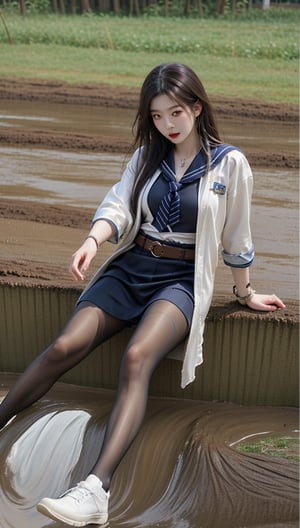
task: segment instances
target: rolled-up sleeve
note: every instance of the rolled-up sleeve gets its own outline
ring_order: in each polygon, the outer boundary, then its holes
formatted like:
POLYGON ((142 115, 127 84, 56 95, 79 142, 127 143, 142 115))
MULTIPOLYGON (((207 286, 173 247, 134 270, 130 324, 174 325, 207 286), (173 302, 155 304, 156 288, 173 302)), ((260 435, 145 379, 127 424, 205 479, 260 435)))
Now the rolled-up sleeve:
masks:
POLYGON ((231 267, 235 267, 240 268, 249 267, 252 263, 254 259, 255 254, 254 251, 254 246, 252 245, 249 251, 243 253, 237 254, 230 254, 226 253, 223 249, 222 254, 223 260, 225 264, 231 267))
POLYGON ((251 169, 247 160, 241 152, 235 151, 233 156, 229 156, 229 183, 227 195, 226 216, 222 237, 222 255, 224 263, 231 267, 243 268, 251 265, 254 259, 254 247, 252 241, 250 222, 251 203, 253 184, 253 177, 251 169))

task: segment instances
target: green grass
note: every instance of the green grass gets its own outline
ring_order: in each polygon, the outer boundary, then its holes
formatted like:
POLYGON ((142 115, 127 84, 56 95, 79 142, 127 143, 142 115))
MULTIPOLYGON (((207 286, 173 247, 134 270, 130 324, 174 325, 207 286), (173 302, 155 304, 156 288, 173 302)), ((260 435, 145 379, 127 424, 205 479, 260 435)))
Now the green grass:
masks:
POLYGON ((128 18, 90 15, 86 16, 64 17, 53 15, 34 15, 23 18, 5 11, 5 20, 13 44, 9 45, 4 25, 0 20, 0 76, 64 80, 68 82, 99 82, 138 88, 148 71, 160 62, 175 61, 188 63, 199 74, 210 94, 244 98, 248 97, 269 102, 298 103, 298 27, 296 16, 275 20, 267 18, 231 20, 225 19, 192 19, 152 17, 128 18))
POLYGON ((299 439, 297 438, 284 437, 280 438, 268 437, 256 443, 238 446, 238 450, 242 452, 251 453, 265 454, 271 456, 275 456, 289 459, 299 461, 299 439))
MULTIPOLYGON (((297 21, 285 23, 260 19, 254 21, 218 19, 194 19, 151 17, 127 18, 91 15, 87 16, 64 17, 55 15, 41 16, 37 15, 23 18, 19 16, 7 14, 5 18, 8 30, 13 42, 17 44, 53 44, 78 47, 110 49, 126 51, 138 51, 150 53, 177 53, 208 54, 212 56, 235 57, 247 57, 267 59, 283 59, 288 60, 297 59, 299 55, 297 28, 297 21)), ((3 30, 0 34, 0 42, 8 41, 6 34, 3 30)))

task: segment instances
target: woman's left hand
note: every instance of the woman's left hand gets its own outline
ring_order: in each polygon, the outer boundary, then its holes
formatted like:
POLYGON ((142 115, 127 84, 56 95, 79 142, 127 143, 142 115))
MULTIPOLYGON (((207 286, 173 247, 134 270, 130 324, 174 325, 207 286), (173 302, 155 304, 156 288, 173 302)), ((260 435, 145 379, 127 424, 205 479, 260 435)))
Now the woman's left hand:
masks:
POLYGON ((265 311, 274 311, 280 308, 285 308, 285 304, 274 294, 269 295, 265 294, 258 294, 254 293, 247 301, 247 306, 254 310, 265 311))

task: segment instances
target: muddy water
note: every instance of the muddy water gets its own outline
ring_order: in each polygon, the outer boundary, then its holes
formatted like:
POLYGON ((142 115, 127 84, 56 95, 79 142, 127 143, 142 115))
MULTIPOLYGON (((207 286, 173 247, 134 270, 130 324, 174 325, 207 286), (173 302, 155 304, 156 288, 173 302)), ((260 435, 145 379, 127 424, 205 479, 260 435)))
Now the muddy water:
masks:
MULTIPOLYGON (((91 208, 91 214, 112 184, 118 179, 124 164, 125 154, 69 152, 55 150, 0 147, 0 176, 2 197, 35 201, 47 203, 91 208)), ((254 167, 254 189, 252 215, 252 228, 257 258, 252 274, 254 283, 262 292, 270 289, 285 299, 298 297, 297 280, 298 276, 298 174, 294 169, 255 168, 254 167)), ((134 112, 130 109, 112 109, 74 105, 49 104, 23 101, 6 102, 0 101, 0 125, 20 128, 28 131, 37 129, 55 132, 96 135, 99 131, 113 143, 118 138, 129 138, 134 112)), ((272 122, 272 131, 269 122, 250 120, 239 120, 225 120, 219 124, 225 140, 239 146, 243 149, 258 147, 266 152, 284 151, 288 154, 298 152, 298 133, 296 125, 283 122, 272 122)), ((219 281, 217 275, 217 283, 224 284, 224 279, 219 281)))
MULTIPOLYGON (((297 466, 295 462, 265 456, 240 453, 235 449, 239 442, 259 439, 272 434, 283 436, 297 436, 298 412, 294 409, 243 407, 228 404, 151 399, 143 428, 118 469, 113 480, 109 528, 223 528, 270 527, 285 528, 298 526, 298 491, 297 466)), ((43 400, 23 413, 0 433, 0 528, 42 528, 47 526, 64 527, 59 523, 55 523, 37 513, 34 506, 43 495, 56 496, 86 475, 96 458, 113 397, 109 391, 68 386, 58 384, 43 400)), ((0 175, 2 196, 49 203, 88 207, 94 209, 112 183, 118 178, 124 159, 124 155, 0 147, 0 175)), ((264 169, 254 170, 255 188, 253 203, 253 231, 258 259, 253 276, 255 283, 271 284, 282 297, 297 298, 298 209, 297 174, 291 170, 264 169)), ((108 137, 126 138, 132 122, 132 110, 101 109, 14 101, 0 106, 0 125, 72 133, 96 134, 99 130, 108 137)), ((243 147, 259 145, 270 151, 284 148, 286 152, 294 152, 297 144, 296 132, 286 124, 273 124, 271 143, 268 125, 261 122, 248 126, 243 120, 220 123, 225 140, 243 147)), ((7 375, 1 379, 4 394, 11 381, 7 375)))
MULTIPOLYGON (((272 434, 296 437, 297 409, 286 409, 246 407, 228 404, 154 399, 150 400, 142 430, 115 473, 111 489, 110 513, 108 527, 113 528, 197 528, 296 527, 298 516, 297 463, 273 457, 238 452, 236 446, 251 438, 257 440, 272 434)), ((45 495, 56 496, 85 476, 95 461, 103 438, 105 424, 113 396, 110 391, 57 384, 47 397, 13 421, 0 435, 1 493, 0 498, 1 528, 40 528, 48 526, 63 527, 61 523, 52 522, 35 511, 35 504, 45 495)), ((4 394, 11 380, 7 376, 1 389, 4 394)))
MULTIPOLYGON (((94 135, 100 134, 113 140, 117 137, 123 139, 131 138, 131 130, 135 113, 134 109, 115 108, 117 109, 103 107, 79 105, 67 105, 34 101, 0 101, 0 126, 17 126, 29 131, 35 129, 50 131, 94 135)), ((219 118, 219 125, 221 133, 226 142, 235 144, 241 148, 248 148, 252 147, 274 152, 278 150, 283 151, 287 154, 298 152, 298 133, 297 124, 273 120, 271 126, 269 121, 250 119, 234 116, 234 108, 231 118, 219 118)))
MULTIPOLYGON (((78 207, 91 208, 91 215, 110 187, 117 179, 124 161, 124 155, 111 154, 77 153, 46 150, 10 148, 0 147, 0 176, 3 196, 16 199, 22 199, 78 207), (101 185, 99 185, 99 175, 101 175, 101 185)), ((252 274, 256 284, 265 289, 270 288, 286 299, 299 298, 296 286, 298 273, 298 209, 297 176, 296 171, 257 169, 254 171, 255 185, 252 210, 252 230, 257 256, 252 274)))

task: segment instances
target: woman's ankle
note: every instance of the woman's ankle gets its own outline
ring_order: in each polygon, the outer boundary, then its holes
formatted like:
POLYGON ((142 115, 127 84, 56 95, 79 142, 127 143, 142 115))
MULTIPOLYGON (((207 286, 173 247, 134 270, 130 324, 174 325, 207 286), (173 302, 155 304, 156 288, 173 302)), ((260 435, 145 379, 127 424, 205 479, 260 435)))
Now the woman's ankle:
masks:
POLYGON ((108 492, 110 488, 110 478, 104 478, 100 475, 94 471, 91 471, 90 475, 96 476, 98 478, 102 485, 103 490, 106 492, 108 492))

